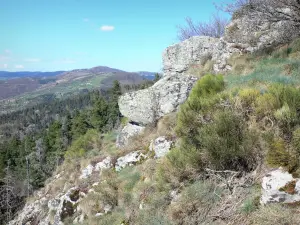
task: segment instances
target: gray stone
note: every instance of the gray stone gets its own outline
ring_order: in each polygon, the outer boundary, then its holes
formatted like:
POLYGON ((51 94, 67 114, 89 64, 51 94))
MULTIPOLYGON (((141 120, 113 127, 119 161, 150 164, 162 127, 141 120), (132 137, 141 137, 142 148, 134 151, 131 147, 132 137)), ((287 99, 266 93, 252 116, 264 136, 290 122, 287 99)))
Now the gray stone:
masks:
POLYGON ((150 88, 134 92, 127 93, 119 98, 119 102, 120 112, 131 120, 137 123, 147 125, 145 124, 150 124, 156 121, 163 116, 174 111, 178 109, 179 105, 183 103, 187 98, 191 89, 192 89, 193 85, 197 79, 193 76, 175 75, 169 75, 165 76, 157 82, 150 88))
POLYGON ((148 157, 144 155, 144 154, 139 151, 134 151, 136 152, 132 152, 122 157, 118 158, 115 166, 115 170, 118 171, 119 171, 128 166, 132 166, 144 159, 148 157))
POLYGON ((96 164, 94 168, 95 168, 95 171, 101 171, 103 169, 108 169, 112 167, 113 165, 112 166, 112 161, 111 157, 107 156, 109 157, 107 157, 100 162, 96 164))
POLYGON ((222 38, 221 39, 204 36, 194 36, 184 41, 169 47, 163 52, 163 71, 165 75, 189 74, 192 67, 202 68, 208 60, 213 60, 213 67, 216 72, 222 71, 226 71, 231 69, 226 60, 234 53, 241 53, 241 50, 234 45, 227 42, 222 38))
POLYGON ((260 199, 261 204, 276 203, 280 202, 281 203, 292 203, 300 201, 300 180, 298 179, 294 179, 291 174, 285 171, 282 170, 284 169, 279 168, 279 169, 272 171, 266 175, 263 179, 262 184, 262 192, 261 201, 260 199), (290 186, 292 181, 295 185, 294 189, 294 193, 287 193, 284 189, 285 186, 289 184, 290 184, 290 186))
POLYGON ((85 168, 83 169, 80 177, 78 178, 83 179, 85 179, 89 177, 92 173, 94 169, 94 167, 90 164, 85 168))
POLYGON ((142 133, 145 127, 136 125, 134 124, 128 123, 122 130, 119 134, 116 141, 116 146, 119 147, 119 148, 124 146, 127 145, 130 138, 142 133))
POLYGON ((172 141, 168 141, 163 135, 163 137, 159 137, 153 141, 151 143, 149 147, 150 151, 154 151, 155 153, 155 158, 160 158, 164 156, 170 151, 172 143, 172 141))
MULTIPOLYGON (((284 20, 286 21, 278 20, 267 20, 262 20, 250 12, 245 12, 241 11, 240 15, 236 15, 226 28, 224 38, 225 41, 229 43, 234 43, 242 47, 246 51, 251 52, 255 51, 269 47, 276 46, 281 44, 285 44, 300 36, 300 30, 295 28, 293 20, 284 20)), ((291 10, 287 8, 281 10, 291 10)))

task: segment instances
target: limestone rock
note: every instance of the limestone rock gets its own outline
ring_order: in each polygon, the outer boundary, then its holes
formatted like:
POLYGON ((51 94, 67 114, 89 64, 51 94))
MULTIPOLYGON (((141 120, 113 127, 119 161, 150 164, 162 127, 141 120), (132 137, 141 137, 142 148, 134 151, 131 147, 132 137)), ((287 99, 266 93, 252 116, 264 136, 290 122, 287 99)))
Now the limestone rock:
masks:
POLYGON ((98 171, 97 172, 103 169, 108 169, 112 167, 112 161, 111 157, 108 156, 100 162, 99 162, 94 166, 90 164, 82 170, 81 174, 79 178, 82 179, 86 179, 91 176, 94 171, 98 171))
POLYGON ((116 145, 117 147, 121 147, 125 146, 128 142, 129 139, 134 136, 142 133, 145 127, 137 125, 130 123, 128 123, 122 130, 119 134, 117 138, 116 145))
POLYGON ((268 47, 276 46, 280 44, 285 44, 296 38, 300 36, 300 29, 294 29, 294 23, 292 20, 280 21, 273 20, 275 21, 258 20, 257 16, 253 16, 251 12, 243 12, 241 9, 241 12, 237 13, 227 27, 225 31, 224 40, 229 43, 235 43, 235 45, 240 47, 249 52, 253 52, 257 50, 264 49, 268 47))
POLYGON ((146 125, 154 122, 163 116, 174 111, 186 100, 193 85, 197 79, 193 76, 173 75, 165 76, 157 82, 150 88, 134 92, 127 93, 119 98, 119 102, 120 112, 131 120, 137 123, 146 125))
POLYGON ((190 74, 189 69, 195 67, 200 68, 205 65, 208 60, 212 60, 214 64, 213 67, 216 72, 223 71, 227 71, 231 69, 230 65, 228 65, 227 60, 233 53, 241 53, 240 49, 235 47, 234 45, 227 42, 222 38, 221 39, 204 36, 194 36, 184 41, 169 47, 163 52, 163 70, 165 75, 190 74))
POLYGON ((131 166, 134 165, 143 159, 144 159, 147 157, 139 151, 134 151, 136 152, 132 152, 122 157, 118 158, 115 166, 115 170, 118 171, 119 171, 127 166, 131 166))
POLYGON ((163 137, 159 137, 153 141, 151 143, 149 147, 150 151, 154 151, 155 153, 155 158, 160 158, 166 155, 170 150, 171 146, 173 142, 166 139, 166 137, 162 136, 163 137))
POLYGON ((179 73, 183 73, 187 71, 191 65, 196 64, 203 64, 205 60, 212 57, 211 53, 215 49, 219 42, 219 39, 210 37, 202 36, 195 36, 177 44, 170 46, 163 52, 163 68, 164 74, 169 75, 175 75, 179 73))
POLYGON ((109 157, 107 157, 103 160, 95 165, 95 171, 99 171, 103 169, 108 169, 112 167, 112 161, 111 157, 107 156, 109 157))
POLYGON ((90 163, 87 167, 82 170, 82 173, 80 177, 78 178, 82 179, 85 179, 89 177, 92 173, 94 169, 94 168, 90 163))
POLYGON ((262 184, 262 189, 261 204, 274 203, 278 202, 285 203, 292 203, 300 201, 300 180, 298 179, 294 179, 290 173, 283 171, 280 167, 279 169, 272 171, 266 175, 263 179, 262 184))

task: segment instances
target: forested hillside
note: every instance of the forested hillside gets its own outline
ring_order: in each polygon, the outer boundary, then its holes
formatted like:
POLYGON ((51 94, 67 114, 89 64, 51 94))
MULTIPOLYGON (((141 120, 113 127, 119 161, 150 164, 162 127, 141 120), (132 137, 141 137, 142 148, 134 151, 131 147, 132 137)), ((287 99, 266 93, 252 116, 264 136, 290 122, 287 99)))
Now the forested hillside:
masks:
MULTIPOLYGON (((7 196, 11 202, 8 210, 8 205, 4 204, 0 204, 1 212, 1 221, 5 222, 8 211, 12 215, 17 209, 23 205, 23 201, 26 196, 30 196, 36 189, 44 186, 45 180, 51 176, 56 167, 60 165, 63 161, 65 156, 65 152, 72 142, 83 136, 88 130, 98 132, 107 132, 119 126, 120 122, 120 116, 117 101, 122 92, 135 90, 149 86, 152 82, 145 83, 140 85, 132 85, 128 84, 122 87, 118 81, 114 81, 113 88, 101 91, 96 90, 80 94, 61 100, 56 99, 47 103, 42 103, 32 107, 6 114, 0 115, 0 175, 0 202, 4 201, 7 196), (9 186, 10 188, 9 197, 4 191, 9 186)), ((90 134, 94 135, 92 131, 90 134)))

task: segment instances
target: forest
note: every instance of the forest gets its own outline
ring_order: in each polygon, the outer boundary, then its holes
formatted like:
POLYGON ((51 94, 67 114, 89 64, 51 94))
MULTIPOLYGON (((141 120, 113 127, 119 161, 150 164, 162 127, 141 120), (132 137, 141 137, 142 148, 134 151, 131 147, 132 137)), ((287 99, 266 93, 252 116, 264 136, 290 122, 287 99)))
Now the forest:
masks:
POLYGON ((82 141, 81 137, 86 134, 88 130, 104 133, 117 128, 120 123, 120 115, 118 105, 118 97, 124 92, 146 88, 154 83, 154 81, 148 81, 138 85, 134 84, 121 85, 116 79, 113 83, 113 87, 107 90, 93 90, 86 93, 77 94, 66 99, 60 100, 55 99, 51 101, 41 103, 37 105, 7 114, 0 115, 0 216, 0 221, 8 221, 17 210, 23 206, 26 197, 30 197, 34 190, 43 187, 44 183, 52 174, 56 167, 64 161, 65 153, 71 143, 77 140, 82 141))

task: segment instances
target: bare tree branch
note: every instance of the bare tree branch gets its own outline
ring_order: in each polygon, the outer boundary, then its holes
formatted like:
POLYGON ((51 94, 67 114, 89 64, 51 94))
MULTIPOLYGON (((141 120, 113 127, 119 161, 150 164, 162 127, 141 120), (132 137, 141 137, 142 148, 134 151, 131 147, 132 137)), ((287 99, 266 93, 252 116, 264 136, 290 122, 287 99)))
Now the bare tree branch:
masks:
POLYGON ((193 36, 208 36, 212 37, 219 38, 224 35, 226 25, 229 23, 228 19, 222 17, 217 14, 214 14, 211 18, 209 22, 206 23, 204 22, 195 23, 192 19, 188 17, 185 20, 187 25, 183 26, 177 26, 178 30, 178 39, 181 41, 185 40, 193 36))

